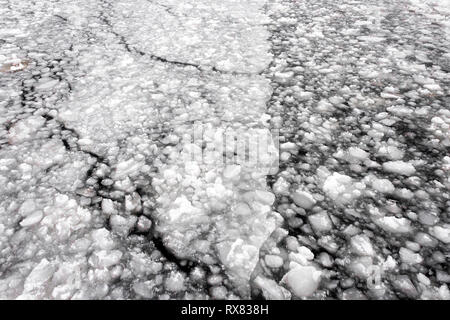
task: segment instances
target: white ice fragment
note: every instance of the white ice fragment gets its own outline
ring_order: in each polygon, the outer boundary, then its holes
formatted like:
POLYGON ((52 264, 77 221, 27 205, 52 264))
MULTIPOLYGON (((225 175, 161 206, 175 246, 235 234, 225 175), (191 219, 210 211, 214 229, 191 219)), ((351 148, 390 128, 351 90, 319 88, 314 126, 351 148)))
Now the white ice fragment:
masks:
POLYGON ((120 215, 116 214, 115 214, 110 217, 110 225, 113 231, 123 236, 127 236, 130 232, 131 230, 134 226, 137 220, 137 216, 132 216, 124 217, 120 215))
POLYGON ((227 296, 227 289, 223 286, 213 286, 212 288, 211 286, 210 293, 212 298, 218 300, 225 300, 227 296))
POLYGON ((283 72, 285 73, 278 72, 274 74, 275 79, 279 82, 284 83, 291 79, 294 75, 294 72, 290 71, 291 72, 283 72))
POLYGON ((372 246, 370 239, 365 235, 356 235, 351 238, 350 243, 352 250, 352 251, 361 256, 374 256, 375 252, 372 246))
POLYGON ((28 227, 33 225, 39 222, 43 217, 43 212, 39 210, 38 210, 25 218, 25 219, 20 222, 20 225, 23 227, 28 227))
POLYGON ((199 176, 201 171, 199 166, 197 162, 191 161, 189 161, 185 163, 185 168, 186 174, 192 176, 197 177, 199 176))
POLYGON ((119 263, 122 256, 123 255, 121 251, 117 250, 107 251, 109 250, 99 250, 101 251, 94 252, 91 256, 89 260, 89 263, 96 268, 102 269, 104 268, 108 268, 119 263))
POLYGON ((273 190, 275 194, 285 195, 289 195, 289 188, 290 184, 283 177, 279 177, 277 181, 275 182, 273 186, 273 190))
MULTIPOLYGON (((259 252, 259 248, 242 239, 239 238, 232 242, 228 241, 219 243, 217 247, 220 259, 230 272, 230 276, 236 281, 238 281, 237 285, 246 286, 246 282, 250 279, 250 276, 258 262, 259 252)), ((259 245, 255 240, 254 244, 259 245)))
POLYGON ((280 160, 284 162, 285 162, 289 160, 291 156, 291 153, 287 152, 282 152, 280 155, 280 160))
POLYGON ((123 161, 117 164, 116 169, 113 175, 114 180, 115 179, 120 180, 128 176, 134 175, 134 174, 138 173, 141 167, 142 167, 142 163, 138 162, 133 159, 130 159, 126 161, 123 161))
POLYGON ((107 199, 105 197, 102 201, 101 206, 103 213, 110 215, 116 213, 116 209, 115 209, 113 201, 111 199, 107 199))
POLYGON ((165 281, 165 288, 170 291, 175 292, 177 292, 185 290, 185 286, 184 284, 185 278, 182 273, 178 272, 172 272, 165 281))
POLYGON ((411 231, 412 230, 411 223, 408 219, 401 217, 403 218, 398 218, 394 216, 384 216, 386 217, 377 218, 374 222, 380 227, 386 231, 394 233, 407 233, 411 231))
POLYGON ((206 188, 206 193, 209 198, 217 199, 217 200, 221 201, 226 199, 226 197, 230 195, 231 191, 226 188, 222 183, 218 182, 215 183, 210 185, 206 188))
POLYGON ((431 247, 435 245, 437 241, 430 235, 426 233, 422 232, 418 232, 415 236, 415 241, 419 244, 423 246, 426 246, 431 247))
POLYGON ((141 216, 140 216, 136 225, 139 232, 145 232, 149 231, 152 225, 152 221, 143 215, 141 216))
POLYGON ((23 202, 18 211, 21 216, 27 216, 34 212, 35 208, 36 210, 36 205, 34 199, 28 199, 23 202))
POLYGON ((316 203, 316 201, 311 194, 305 191, 297 190, 292 196, 293 201, 294 199, 295 204, 302 208, 307 209, 311 209, 316 203))
POLYGON ((357 147, 350 147, 348 150, 348 154, 351 159, 357 161, 363 161, 369 158, 369 154, 365 151, 357 147))
POLYGON ((397 261, 393 258, 391 257, 393 256, 388 256, 384 262, 382 264, 383 270, 387 271, 390 270, 394 270, 397 265, 397 261))
POLYGON ((383 163, 383 169, 388 172, 404 175, 408 176, 413 175, 416 171, 413 165, 409 163, 401 161, 391 161, 383 163))
POLYGON ((40 288, 44 289, 43 285, 52 277, 55 270, 55 266, 46 259, 45 258, 40 261, 38 265, 37 264, 27 277, 24 284, 24 291, 29 292, 40 288))
POLYGON ((285 150, 293 150, 297 149, 297 145, 295 143, 289 142, 287 142, 280 145, 280 150, 284 151, 285 150))
POLYGON ((359 40, 364 42, 375 43, 386 41, 384 37, 374 36, 359 36, 358 39, 359 40))
POLYGON ((425 84, 424 87, 425 88, 431 91, 440 91, 443 89, 440 86, 440 85, 434 83, 432 84, 425 84))
POLYGON ((252 212, 252 211, 248 204, 241 202, 237 204, 235 208, 234 213, 239 216, 249 216, 252 212))
POLYGON ((420 254, 416 253, 415 253, 409 249, 405 248, 402 247, 399 252, 401 260, 405 263, 410 264, 417 264, 422 262, 423 260, 422 256, 420 254))
POLYGON ((139 195, 140 194, 134 193, 131 195, 126 195, 125 198, 125 210, 128 212, 135 212, 140 210, 141 208, 141 199, 139 195))
POLYGON ((314 214, 309 216, 308 219, 309 223, 310 223, 312 228, 317 232, 326 232, 331 230, 332 228, 332 223, 327 213, 325 212, 319 212, 321 213, 314 214))
POLYGON ((86 138, 82 139, 79 139, 78 142, 79 145, 84 146, 92 145, 93 143, 94 142, 90 139, 86 138))
POLYGON ((49 78, 42 78, 36 86, 35 86, 37 90, 43 90, 41 91, 49 90, 56 86, 59 82, 57 79, 53 80, 49 78))
POLYGON ((256 286, 257 287, 261 289, 263 293, 263 296, 268 300, 289 300, 291 297, 291 293, 284 288, 280 286, 273 280, 260 275, 255 278, 254 282, 256 286))
POLYGON ((327 177, 323 185, 323 189, 326 195, 338 203, 343 204, 350 202, 361 195, 361 191, 365 188, 365 185, 361 183, 355 183, 351 177, 343 175, 336 172, 331 175, 327 177))
POLYGON ((254 194, 255 194, 255 200, 257 200, 262 203, 266 205, 271 205, 274 203, 275 199, 275 195, 272 193, 268 191, 260 190, 256 190, 254 194))
POLYGON ((434 226, 431 230, 431 234, 437 238, 439 240, 446 244, 450 243, 450 225, 445 225, 443 226, 434 226))
POLYGON ((104 250, 112 249, 115 245, 110 233, 107 229, 103 228, 99 229, 97 229, 93 231, 92 231, 91 235, 93 242, 94 246, 104 250))
POLYGON ((191 202, 183 195, 179 196, 173 203, 172 208, 166 213, 169 219, 174 222, 183 218, 186 220, 190 218, 194 218, 199 215, 203 213, 202 209, 197 208, 193 206, 191 202))
POLYGON ((308 248, 304 246, 300 246, 297 250, 298 253, 304 257, 305 257, 306 260, 310 261, 314 259, 314 255, 312 251, 308 248))
POLYGON ((43 126, 46 121, 43 117, 39 116, 32 116, 22 120, 17 121, 10 129, 8 133, 8 138, 11 143, 14 144, 29 140, 33 138, 36 131, 43 126))
POLYGON ((154 289, 155 284, 154 282, 150 280, 151 281, 138 282, 134 283, 132 287, 135 293, 140 296, 144 298, 149 299, 153 298, 154 294, 154 289))
POLYGON ((227 165, 224 170, 223 173, 224 178, 228 180, 235 180, 239 179, 239 177, 241 170, 241 166, 239 165, 227 165))
POLYGON ((312 266, 297 266, 297 267, 289 271, 283 278, 281 282, 286 284, 291 291, 298 297, 307 297, 312 295, 317 289, 319 285, 321 277, 322 272, 318 270, 312 266))
POLYGON ((298 264, 305 266, 310 265, 310 261, 314 260, 314 255, 310 249, 304 246, 302 246, 297 248, 297 252, 293 252, 289 253, 289 260, 298 264))
POLYGON ((280 256, 274 255, 269 255, 269 254, 264 257, 264 260, 267 266, 271 268, 278 268, 282 266, 283 264, 283 260, 280 256))
POLYGON ((315 95, 311 92, 303 91, 301 92, 300 92, 296 94, 297 98, 301 101, 305 101, 310 99, 315 95))
POLYGON ((333 105, 326 100, 321 100, 317 105, 316 109, 320 112, 329 112, 334 110, 334 109, 333 105))
POLYGON ((400 149, 395 146, 389 145, 382 145, 378 150, 378 154, 382 155, 392 160, 399 160, 403 158, 404 154, 404 152, 400 149))
POLYGON ((376 190, 382 193, 391 193, 395 191, 395 187, 391 182, 390 180, 386 179, 379 179, 375 178, 372 182, 372 187, 376 190))
POLYGON ((441 299, 444 300, 450 300, 450 291, 447 285, 445 284, 443 284, 443 285, 439 287, 439 292, 438 290, 441 299))

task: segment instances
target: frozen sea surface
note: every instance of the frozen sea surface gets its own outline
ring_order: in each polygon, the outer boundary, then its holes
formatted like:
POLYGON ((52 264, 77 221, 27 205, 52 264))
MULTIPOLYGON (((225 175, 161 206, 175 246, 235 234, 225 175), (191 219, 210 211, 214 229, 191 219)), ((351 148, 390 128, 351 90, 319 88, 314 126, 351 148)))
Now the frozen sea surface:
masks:
POLYGON ((197 0, 41 1, 32 3, 0 0, 0 257, 0 298, 25 299, 400 299, 449 299, 450 188, 450 33, 448 1, 278 0, 197 0), (235 156, 241 150, 240 139, 265 146, 258 149, 256 164, 235 156))

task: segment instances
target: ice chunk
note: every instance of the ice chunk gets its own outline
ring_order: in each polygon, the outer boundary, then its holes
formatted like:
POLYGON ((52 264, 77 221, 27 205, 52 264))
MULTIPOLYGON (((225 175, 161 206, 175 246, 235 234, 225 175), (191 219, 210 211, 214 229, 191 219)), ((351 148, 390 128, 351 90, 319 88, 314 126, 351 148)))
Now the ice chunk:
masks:
POLYGON ((279 177, 277 181, 275 182, 273 186, 273 190, 275 194, 284 195, 289 195, 289 188, 290 184, 282 177, 279 177))
POLYGON ((439 240, 447 244, 449 244, 450 242, 450 225, 446 225, 442 226, 434 226, 431 230, 431 234, 437 238, 439 240))
POLYGON ((395 191, 395 188, 391 181, 387 179, 377 179, 377 178, 372 181, 372 187, 376 190, 382 193, 391 193, 395 191))
POLYGON ((110 233, 107 229, 103 228, 99 229, 97 229, 93 231, 92 231, 91 235, 92 239, 94 242, 94 246, 99 248, 102 249, 112 249, 115 245, 110 233))
POLYGON ((122 256, 123 255, 121 251, 117 250, 108 251, 106 250, 99 250, 101 251, 94 252, 90 258, 89 263, 96 268, 102 269, 104 268, 108 268, 119 263, 122 256))
POLYGON ((56 86, 59 82, 57 79, 53 80, 49 78, 42 78, 36 86, 36 89, 39 90, 46 91, 44 90, 49 90, 56 86))
POLYGON ((416 170, 412 164, 406 162, 400 161, 391 161, 383 163, 383 169, 388 172, 409 176, 415 174, 416 170))
POLYGON ((387 217, 382 217, 375 220, 375 223, 379 226, 386 231, 394 233, 407 233, 411 231, 412 231, 411 223, 408 219, 404 218, 398 218, 394 216, 385 216, 387 217))
POLYGON ((28 216, 23 220, 19 223, 23 227, 28 227, 33 225, 39 222, 43 217, 43 212, 39 210, 28 216))
MULTIPOLYGON (((176 221, 180 222, 181 220, 194 219, 195 217, 203 214, 202 210, 193 206, 191 202, 183 195, 174 200, 172 208, 168 212, 168 218, 172 221, 176 221)), ((210 194, 214 192, 210 191, 210 194)))
POLYGON ((119 180, 123 179, 128 176, 131 176, 139 172, 140 168, 144 165, 140 162, 135 161, 134 159, 130 159, 126 161, 123 161, 117 164, 115 172, 113 174, 113 178, 119 180))
POLYGON ((332 223, 327 213, 325 212, 321 212, 316 214, 308 216, 308 220, 312 227, 316 232, 326 232, 331 230, 332 228, 332 223))
POLYGON ((321 277, 322 272, 311 266, 298 266, 291 270, 283 277, 282 282, 286 284, 291 291, 298 297, 307 297, 312 295, 317 289, 319 285, 321 277))
POLYGON ((236 215, 241 216, 249 216, 252 212, 250 208, 246 203, 241 202, 237 204, 234 211, 236 215))
POLYGON ((410 264, 417 264, 422 262, 424 260, 423 259, 420 254, 414 252, 406 248, 401 248, 399 252, 401 260, 405 263, 410 264))
POLYGON ((306 258, 309 261, 314 259, 314 255, 312 251, 308 248, 304 246, 300 246, 297 250, 299 254, 306 258))
POLYGON ((25 280, 24 287, 25 292, 29 292, 33 290, 41 288, 44 289, 43 286, 53 275, 55 271, 55 266, 46 259, 44 257, 34 268, 25 280))
POLYGON ((34 199, 28 199, 23 202, 18 211, 21 216, 27 216, 34 212, 35 208, 36 210, 36 205, 34 199))
POLYGON ((222 300, 226 299, 227 295, 227 289, 223 286, 215 286, 210 289, 210 291, 211 297, 215 299, 222 300))
POLYGON ((297 249, 297 252, 293 252, 289 253, 289 260, 292 262, 298 263, 298 264, 306 266, 310 264, 310 260, 311 262, 314 258, 314 255, 311 250, 306 247, 302 246, 297 249))
POLYGON ((34 134, 37 130, 43 126, 46 120, 40 116, 32 116, 22 120, 20 120, 13 125, 10 129, 8 133, 8 137, 11 143, 14 144, 29 140, 33 138, 34 134))
POLYGON ((365 185, 361 183, 355 183, 351 177, 343 175, 336 172, 331 175, 327 177, 323 185, 323 189, 327 196, 339 203, 344 204, 350 202, 361 195, 361 190, 365 189, 365 185))
POLYGON ((113 201, 110 199, 106 199, 106 198, 102 200, 101 206, 102 210, 105 214, 110 215, 116 213, 116 209, 115 209, 113 201))
POLYGON ((310 209, 315 205, 316 201, 311 194, 305 191, 300 191, 300 190, 295 192, 292 196, 293 200, 294 200, 295 204, 302 208, 306 209, 310 209))
POLYGON ((224 178, 228 180, 234 180, 239 179, 239 177, 241 170, 241 166, 239 165, 229 165, 224 169, 223 174, 224 178))
POLYGON ((138 220, 137 225, 136 225, 139 232, 145 232, 149 231, 152 225, 152 221, 144 216, 140 216, 138 220))
POLYGON ((370 276, 372 271, 373 271, 373 258, 369 256, 362 256, 356 258, 350 263, 349 268, 356 276, 362 279, 366 279, 370 276))
POLYGON ((154 294, 154 289, 155 285, 154 281, 149 280, 151 281, 138 282, 134 283, 132 287, 135 293, 140 296, 144 298, 149 299, 153 298, 154 294))
POLYGON ((131 230, 134 226, 137 220, 137 217, 135 216, 124 217, 120 215, 116 214, 115 214, 110 217, 110 225, 113 231, 123 236, 127 236, 130 232, 131 230))
POLYGON ((349 288, 351 289, 346 289, 342 294, 342 299, 345 300, 353 300, 351 301, 358 300, 367 300, 366 296, 360 291, 358 289, 354 288, 349 288))
POLYGON ((266 255, 264 258, 266 265, 271 268, 278 268, 282 266, 283 264, 283 260, 280 256, 274 255, 266 255))
POLYGON ((291 142, 287 142, 280 145, 280 150, 287 150, 291 151, 296 149, 298 148, 296 144, 291 142))
POLYGON ((404 154, 404 152, 395 146, 389 145, 383 145, 379 148, 378 153, 381 155, 385 156, 390 159, 393 160, 399 160, 403 158, 404 154))
POLYGON ((348 154, 350 158, 351 159, 357 161, 363 161, 367 159, 368 159, 369 155, 367 152, 357 147, 350 147, 348 150, 348 154))
POLYGON ((321 100, 317 105, 316 109, 320 112, 329 112, 334 110, 334 109, 333 105, 326 100, 321 100))
POLYGON ((165 288, 170 291, 175 292, 177 292, 185 290, 185 286, 184 281, 185 283, 185 278, 183 274, 179 272, 172 272, 166 280, 165 283, 165 288))
POLYGON ((198 177, 201 171, 201 170, 197 162, 191 161, 189 161, 185 163, 185 171, 187 175, 192 175, 190 176, 198 177))
POLYGON ((228 250, 227 256, 222 256, 221 259, 225 265, 239 274, 246 277, 247 273, 251 272, 256 264, 258 259, 259 248, 249 244, 245 244, 244 240, 240 239, 236 239, 229 247, 224 243, 218 245, 219 250, 224 254, 228 250))
POLYGON ((125 198, 125 210, 128 212, 137 212, 141 210, 141 199, 138 193, 137 194, 136 192, 131 195, 126 195, 125 198))
POLYGON ((353 251, 357 254, 363 256, 374 256, 375 253, 369 238, 365 235, 356 235, 351 238, 350 243, 352 250, 353 251))
POLYGON ((256 190, 255 193, 255 200, 257 200, 266 205, 271 205, 274 203, 275 199, 275 195, 272 193, 268 191, 260 190, 256 190))
POLYGON ((254 282, 256 286, 257 287, 262 290, 263 294, 264 297, 268 300, 290 300, 291 296, 290 292, 288 291, 284 288, 278 285, 274 280, 270 279, 267 278, 260 275, 255 278, 254 282))
POLYGON ((410 276, 404 275, 397 275, 395 279, 395 280, 392 281, 393 286, 398 290, 403 293, 408 297, 412 299, 417 299, 418 295, 418 294, 417 290, 412 282, 409 277, 410 276))

